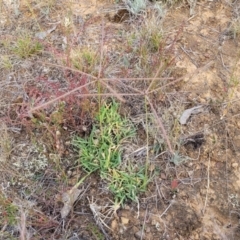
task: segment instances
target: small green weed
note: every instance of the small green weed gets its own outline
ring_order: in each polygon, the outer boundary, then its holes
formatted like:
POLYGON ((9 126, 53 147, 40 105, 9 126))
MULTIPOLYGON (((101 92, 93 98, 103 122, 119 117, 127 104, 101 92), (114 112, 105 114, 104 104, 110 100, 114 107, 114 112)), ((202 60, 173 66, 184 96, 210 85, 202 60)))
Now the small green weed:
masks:
POLYGON ((121 166, 122 160, 119 148, 122 142, 127 138, 134 136, 135 131, 132 124, 126 119, 121 117, 118 111, 118 104, 114 101, 110 104, 106 104, 102 106, 96 118, 96 122, 89 137, 85 139, 77 137, 73 143, 79 150, 80 157, 79 159, 79 163, 87 173, 91 173, 98 170, 101 177, 109 182, 109 190, 113 193, 116 204, 121 204, 128 199, 135 201, 137 201, 137 193, 145 191, 148 182, 148 178, 144 167, 136 171, 129 163, 122 171, 121 166))
POLYGON ((1 68, 3 68, 9 70, 13 69, 13 65, 12 61, 9 56, 5 55, 6 56, 1 56, 0 61, 1 68))
POLYGON ((119 150, 120 143, 125 139, 134 135, 133 125, 128 121, 120 116, 117 111, 118 109, 118 104, 114 102, 109 105, 105 104, 100 110, 99 114, 96 118, 97 121, 93 127, 90 136, 86 139, 78 138, 74 141, 74 145, 80 149, 80 163, 83 168, 89 173, 94 171, 99 170, 102 177, 106 177, 106 175, 110 169, 118 167, 121 162, 121 154, 119 150))
POLYGON ((43 47, 41 43, 37 41, 33 41, 33 39, 28 35, 24 35, 19 38, 11 49, 13 53, 14 53, 20 57, 23 58, 31 57, 32 56, 38 54, 42 51, 43 47))
POLYGON ((163 32, 161 28, 161 16, 165 13, 160 13, 157 11, 153 11, 146 21, 142 24, 137 27, 126 36, 126 42, 129 49, 131 49, 131 54, 124 55, 125 59, 127 56, 129 62, 134 62, 139 69, 141 69, 142 75, 150 76, 152 70, 152 65, 155 65, 156 63, 155 59, 163 58, 162 54, 159 54, 164 46, 164 41, 163 32), (148 67, 151 65, 151 68, 148 67))
POLYGON ((3 121, 1 124, 0 122, 0 147, 1 151, 0 162, 7 162, 8 158, 9 159, 12 149, 12 140, 9 134, 7 126, 3 121))
POLYGON ((155 32, 154 32, 150 35, 149 40, 149 47, 151 51, 152 52, 156 52, 158 51, 163 38, 162 35, 162 33, 158 31, 157 31, 155 32))
POLYGON ((4 223, 10 225, 10 226, 14 226, 17 222, 17 216, 18 210, 17 206, 14 205, 10 200, 6 198, 2 195, 1 197, 0 195, 0 207, 1 223, 4 223))
POLYGON ((232 30, 234 39, 238 36, 239 36, 240 32, 240 21, 238 18, 237 20, 233 22, 232 30))
POLYGON ((137 195, 141 192, 147 191, 146 190, 145 177, 145 168, 140 169, 137 173, 132 169, 130 168, 126 171, 121 171, 113 169, 109 180, 111 181, 109 187, 110 190, 113 194, 115 198, 115 202, 121 204, 126 201, 125 200, 129 199, 136 202, 138 201, 138 199, 137 195))
POLYGON ((96 240, 104 240, 105 238, 104 236, 100 231, 97 226, 93 224, 89 224, 88 227, 89 231, 92 233, 96 240))
POLYGON ((94 50, 87 48, 78 48, 76 49, 72 49, 70 53, 70 58, 73 65, 73 66, 79 70, 84 71, 91 73, 93 73, 97 70, 95 68, 99 61, 99 59, 98 55, 94 50))

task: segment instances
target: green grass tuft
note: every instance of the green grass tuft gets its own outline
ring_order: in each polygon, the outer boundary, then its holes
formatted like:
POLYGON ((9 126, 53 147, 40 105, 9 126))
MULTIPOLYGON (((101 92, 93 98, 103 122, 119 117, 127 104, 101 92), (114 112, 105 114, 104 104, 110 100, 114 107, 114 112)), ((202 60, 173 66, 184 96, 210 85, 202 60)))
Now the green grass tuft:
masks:
POLYGON ((123 140, 130 137, 134 135, 134 130, 132 124, 128 121, 120 116, 118 112, 118 104, 114 102, 108 105, 106 103, 100 110, 99 114, 96 118, 96 122, 93 128, 89 137, 85 139, 79 137, 75 139, 74 144, 76 146, 80 149, 80 157, 79 161, 80 165, 84 168, 86 172, 93 172, 99 170, 102 177, 106 176, 107 173, 110 169, 118 167, 121 162, 121 154, 119 150, 119 146, 123 140))
POLYGON ((11 48, 12 52, 19 56, 19 57, 23 58, 27 58, 38 54, 42 51, 43 47, 41 43, 37 41, 33 41, 33 40, 30 36, 26 35, 21 37, 15 42, 15 43, 13 47, 11 48))
POLYGON ((134 170, 134 167, 129 163, 122 170, 121 168, 122 158, 120 148, 121 143, 125 140, 134 136, 135 130, 131 122, 121 116, 118 112, 118 104, 114 101, 110 104, 106 104, 102 106, 99 113, 96 118, 96 122, 93 127, 90 136, 86 139, 78 137, 75 139, 73 144, 79 149, 79 158, 78 162, 87 173, 92 173, 98 170, 101 178, 107 180, 109 184, 108 186, 110 191, 114 195, 115 203, 120 204, 124 203, 127 199, 129 199, 136 202, 138 193, 146 191, 146 186, 149 180, 146 174, 145 167, 139 168, 141 170, 134 170))

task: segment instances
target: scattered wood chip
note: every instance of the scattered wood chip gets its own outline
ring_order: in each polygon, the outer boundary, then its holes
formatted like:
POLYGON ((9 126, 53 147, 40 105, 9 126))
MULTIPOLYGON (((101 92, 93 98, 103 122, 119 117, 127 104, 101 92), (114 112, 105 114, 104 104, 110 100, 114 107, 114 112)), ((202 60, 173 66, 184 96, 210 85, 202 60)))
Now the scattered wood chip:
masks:
POLYGON ((167 178, 165 173, 161 172, 160 177, 162 178, 160 179, 166 180, 167 178))
POLYGON ((204 111, 204 107, 201 105, 199 106, 198 106, 188 109, 184 111, 180 118, 180 123, 182 124, 186 124, 188 120, 191 116, 192 115, 200 113, 204 111))
POLYGON ((63 208, 61 210, 61 216, 62 218, 66 218, 71 210, 75 201, 76 201, 78 197, 82 191, 83 190, 79 190, 75 185, 72 189, 64 193, 63 193, 62 197, 62 201, 64 204, 63 208))
POLYGON ((115 218, 111 223, 111 229, 112 231, 116 231, 116 230, 118 226, 117 220, 115 218))
POLYGON ((121 220, 122 224, 127 225, 129 223, 129 219, 124 217, 121 217, 121 220))
POLYGON ((56 29, 56 26, 54 26, 54 27, 46 31, 36 33, 35 36, 37 38, 42 40, 46 38, 50 33, 56 29))

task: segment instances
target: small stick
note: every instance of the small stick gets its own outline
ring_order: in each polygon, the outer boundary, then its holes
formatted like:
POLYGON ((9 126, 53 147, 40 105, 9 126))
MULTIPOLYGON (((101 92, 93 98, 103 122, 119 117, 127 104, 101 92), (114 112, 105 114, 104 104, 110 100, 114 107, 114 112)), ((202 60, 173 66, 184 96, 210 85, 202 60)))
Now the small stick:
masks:
POLYGON ((198 69, 199 66, 192 58, 187 51, 188 50, 185 50, 181 45, 180 47, 181 49, 191 61, 198 69))
POLYGON ((161 128, 162 135, 166 141, 168 146, 168 148, 171 154, 174 155, 174 152, 171 145, 170 141, 168 137, 165 129, 161 120, 160 115, 159 117, 153 105, 148 96, 146 96, 146 97, 156 119, 158 123, 160 128, 161 128))
POLYGON ((207 190, 205 200, 204 207, 202 211, 203 213, 203 216, 205 212, 208 199, 208 195, 210 183, 210 156, 209 154, 208 164, 208 168, 207 171, 208 169, 207 176, 207 190))
POLYGON ((143 239, 144 230, 146 222, 147 215, 148 211, 148 207, 147 206, 145 213, 144 220, 141 232, 141 240, 143 239))
POLYGON ((168 206, 160 216, 161 219, 162 217, 168 210, 172 205, 174 202, 174 200, 172 200, 168 206))

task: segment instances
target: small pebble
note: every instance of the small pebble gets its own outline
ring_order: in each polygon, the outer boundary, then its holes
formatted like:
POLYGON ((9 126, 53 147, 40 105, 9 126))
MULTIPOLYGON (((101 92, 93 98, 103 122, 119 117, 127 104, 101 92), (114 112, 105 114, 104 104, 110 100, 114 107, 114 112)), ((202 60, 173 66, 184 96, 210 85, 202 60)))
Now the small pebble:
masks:
POLYGON ((137 232, 133 235, 138 239, 145 239, 145 235, 143 231, 141 230, 137 232))
POLYGON ((160 175, 161 179, 166 180, 166 174, 162 172, 161 173, 160 175))
POLYGON ((127 225, 129 223, 129 219, 124 217, 121 217, 121 220, 122 224, 127 225))
POLYGON ((236 163, 232 163, 232 167, 236 169, 237 167, 238 169, 238 163, 234 162, 236 163))

